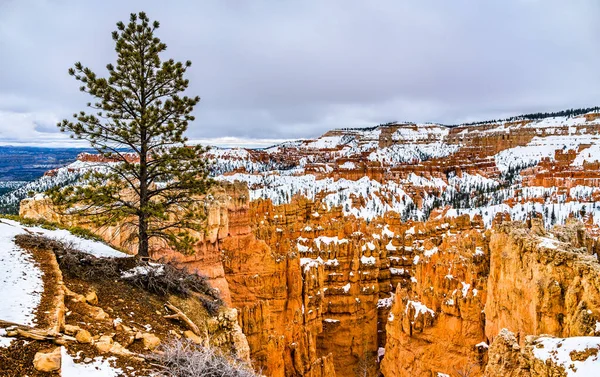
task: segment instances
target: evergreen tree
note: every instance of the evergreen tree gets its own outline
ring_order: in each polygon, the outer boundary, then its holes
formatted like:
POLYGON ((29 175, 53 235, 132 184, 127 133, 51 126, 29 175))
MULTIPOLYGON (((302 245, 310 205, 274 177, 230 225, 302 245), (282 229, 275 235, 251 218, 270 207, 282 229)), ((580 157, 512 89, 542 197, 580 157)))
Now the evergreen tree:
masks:
POLYGON ((80 90, 94 97, 96 102, 86 104, 95 114, 83 112, 74 115, 74 121, 63 120, 58 125, 62 132, 71 132, 71 137, 88 141, 100 155, 114 162, 93 170, 84 176, 84 184, 51 191, 50 196, 56 204, 79 216, 85 216, 98 226, 116 225, 127 228, 131 235, 129 241, 138 241, 138 257, 149 257, 149 240, 155 238, 165 240, 171 247, 183 251, 189 250, 195 241, 188 230, 200 230, 203 211, 197 196, 204 194, 213 182, 208 176, 208 164, 202 154, 207 150, 201 146, 189 146, 184 134, 194 117, 190 114, 200 98, 183 95, 190 82, 183 77, 192 62, 176 62, 172 59, 163 61, 160 56, 168 47, 154 34, 159 27, 158 21, 151 22, 143 11, 138 14, 131 14, 129 23, 118 22, 116 31, 112 33, 117 55, 116 65, 107 64, 108 78, 100 78, 89 68, 78 62, 69 70, 69 74, 82 83, 80 90))

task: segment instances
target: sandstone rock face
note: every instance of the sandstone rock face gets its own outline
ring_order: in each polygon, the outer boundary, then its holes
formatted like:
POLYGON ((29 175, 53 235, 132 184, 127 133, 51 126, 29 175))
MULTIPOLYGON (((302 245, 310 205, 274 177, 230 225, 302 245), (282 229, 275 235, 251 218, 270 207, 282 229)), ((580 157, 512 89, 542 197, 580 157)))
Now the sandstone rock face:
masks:
POLYGON ((427 223, 419 231, 423 240, 423 250, 411 260, 413 267, 406 270, 411 276, 409 282, 398 285, 391 310, 387 319, 386 331, 387 339, 381 372, 386 376, 428 376, 440 373, 450 375, 468 371, 474 376, 480 374, 486 362, 485 352, 487 347, 485 343, 483 308, 486 300, 486 282, 489 262, 486 236, 475 223, 472 230, 470 221, 462 222, 458 220, 454 223, 427 223))
POLYGON ((521 352, 521 347, 518 343, 515 335, 506 329, 502 329, 498 334, 489 348, 488 357, 488 363, 485 370, 485 377, 529 377, 531 372, 527 369, 528 361, 521 352))
MULTIPOLYGON (((540 348, 559 347, 563 343, 541 344, 551 342, 538 335, 547 334, 565 338, 561 342, 569 344, 579 339, 593 344, 600 330, 598 311, 600 307, 600 266, 597 255, 597 242, 585 233, 583 224, 572 221, 549 232, 539 220, 534 219, 527 223, 506 222, 489 231, 465 230, 453 236, 446 236, 434 252, 425 252, 428 256, 417 261, 411 286, 397 288, 387 325, 387 341, 381 370, 385 376, 428 376, 437 374, 480 376, 563 376, 565 367, 558 365, 560 360, 540 357, 540 348)), ((584 349, 575 350, 586 360, 595 361, 595 346, 591 346, 591 352, 584 349)))
POLYGON ((489 351, 489 362, 485 371, 485 377, 540 377, 595 376, 598 372, 600 345, 600 337, 581 337, 559 338, 547 336, 528 336, 525 340, 523 347, 519 346, 515 335, 506 329, 502 329, 492 344, 489 351))
POLYGON ((490 241, 490 273, 487 285, 488 297, 485 308, 485 331, 488 338, 493 339, 503 327, 515 333, 518 341, 522 345, 526 335, 547 334, 562 337, 595 335, 595 323, 600 320, 600 266, 596 252, 597 243, 586 236, 581 225, 572 223, 558 230, 555 235, 545 231, 542 224, 534 222, 529 229, 526 225, 511 223, 502 224, 492 235, 490 241))

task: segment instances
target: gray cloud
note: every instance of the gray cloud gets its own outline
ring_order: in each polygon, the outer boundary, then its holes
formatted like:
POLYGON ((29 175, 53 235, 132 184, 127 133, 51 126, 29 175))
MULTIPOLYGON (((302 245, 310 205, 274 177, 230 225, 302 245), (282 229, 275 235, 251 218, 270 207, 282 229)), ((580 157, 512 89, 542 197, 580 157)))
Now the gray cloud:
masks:
POLYGON ((77 60, 104 74, 106 64, 115 60, 111 33, 117 20, 127 20, 129 13, 145 9, 150 17, 161 21, 160 37, 169 45, 164 57, 192 61, 190 93, 203 97, 196 111, 197 120, 189 129, 189 138, 206 141, 255 139, 254 145, 268 142, 263 139, 314 137, 334 127, 367 126, 391 120, 433 121, 451 123, 529 112, 596 105, 600 96, 600 49, 600 26, 596 21, 600 6, 596 0, 494 1, 456 0, 390 1, 329 0, 232 2, 228 1, 121 1, 85 2, 73 0, 0 0, 0 142, 57 142, 64 139, 47 126, 83 108, 89 99, 78 92, 78 85, 65 71, 77 60))

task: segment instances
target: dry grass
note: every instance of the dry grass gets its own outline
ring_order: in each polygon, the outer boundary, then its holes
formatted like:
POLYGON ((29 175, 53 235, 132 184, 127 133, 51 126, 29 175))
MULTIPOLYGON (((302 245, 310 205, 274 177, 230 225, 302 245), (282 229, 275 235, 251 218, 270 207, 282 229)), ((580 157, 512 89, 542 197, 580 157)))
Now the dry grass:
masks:
POLYGON ((242 361, 226 357, 225 355, 211 347, 202 347, 186 340, 180 339, 175 339, 161 346, 160 353, 157 354, 156 361, 165 368, 159 374, 160 377, 195 377, 199 376, 208 377, 259 377, 260 375, 254 372, 250 366, 242 361))

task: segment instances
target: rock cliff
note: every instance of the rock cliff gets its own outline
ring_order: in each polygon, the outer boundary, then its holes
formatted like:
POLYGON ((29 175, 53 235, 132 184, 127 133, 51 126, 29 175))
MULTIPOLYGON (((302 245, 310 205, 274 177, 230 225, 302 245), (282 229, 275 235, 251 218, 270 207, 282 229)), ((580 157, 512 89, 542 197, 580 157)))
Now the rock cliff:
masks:
MULTIPOLYGON (((562 339, 598 335, 600 311, 598 252, 600 182, 599 159, 600 120, 595 112, 580 116, 539 119, 520 119, 450 127, 440 125, 391 124, 365 129, 333 130, 316 139, 290 142, 262 150, 212 149, 206 156, 216 163, 214 173, 220 185, 203 200, 208 218, 192 255, 179 254, 160 244, 153 244, 153 258, 170 260, 208 277, 228 305, 237 309, 239 323, 248 341, 254 366, 268 376, 387 376, 447 376, 516 375, 553 375, 542 368, 536 349, 553 346, 552 341, 529 337, 547 334, 562 339)), ((56 214, 41 194, 21 202, 21 215, 75 225, 75 221, 56 214)), ((74 165, 51 172, 39 185, 64 184, 72 176, 107 162, 85 154, 74 165)), ((116 246, 134 251, 126 242, 127 230, 109 228, 94 230, 116 246)))

